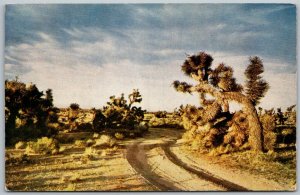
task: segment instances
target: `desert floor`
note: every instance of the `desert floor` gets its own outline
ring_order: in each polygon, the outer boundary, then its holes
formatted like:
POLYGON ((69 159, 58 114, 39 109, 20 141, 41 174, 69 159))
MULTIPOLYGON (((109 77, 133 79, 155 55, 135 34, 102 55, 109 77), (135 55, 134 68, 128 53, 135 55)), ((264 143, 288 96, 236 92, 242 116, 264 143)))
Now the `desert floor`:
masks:
MULTIPOLYGON (((286 184, 285 181, 276 181, 271 179, 264 173, 241 169, 239 166, 236 166, 220 157, 210 157, 206 155, 194 155, 193 152, 186 150, 183 140, 179 139, 182 136, 183 130, 173 129, 150 128, 149 132, 142 138, 120 140, 114 148, 100 149, 94 154, 92 159, 88 159, 82 158, 85 151, 85 147, 77 147, 73 144, 62 144, 66 149, 62 154, 54 155, 35 155, 29 156, 30 161, 26 163, 6 165, 5 175, 6 179, 6 189, 12 191, 245 191, 252 190, 265 191, 274 190, 279 191, 294 190, 294 185, 286 184)), ((25 151, 7 148, 6 153, 12 155, 16 155, 25 151)))

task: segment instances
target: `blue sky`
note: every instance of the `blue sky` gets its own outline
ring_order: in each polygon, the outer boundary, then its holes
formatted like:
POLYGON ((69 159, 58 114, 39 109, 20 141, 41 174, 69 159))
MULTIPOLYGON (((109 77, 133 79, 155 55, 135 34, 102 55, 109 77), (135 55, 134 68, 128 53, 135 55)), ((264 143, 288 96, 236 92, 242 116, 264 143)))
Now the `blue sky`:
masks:
POLYGON ((22 81, 36 83, 38 87, 44 90, 48 88, 53 89, 55 106, 65 107, 73 102, 77 102, 83 107, 102 107, 110 95, 123 93, 127 94, 134 88, 139 88, 144 98, 142 105, 149 110, 172 110, 181 104, 192 103, 197 104, 197 95, 193 96, 177 93, 171 86, 172 81, 177 80, 190 81, 180 70, 180 66, 185 58, 185 53, 192 54, 201 51, 206 51, 214 57, 214 65, 223 62, 234 67, 235 75, 240 83, 244 84, 243 71, 247 65, 249 56, 258 55, 263 59, 265 67, 264 77, 270 84, 271 88, 261 104, 264 108, 279 107, 285 107, 296 103, 296 11, 295 6, 288 4, 142 4, 125 4, 121 5, 103 4, 101 5, 10 5, 6 7, 6 20, 5 31, 6 35, 5 58, 5 78, 11 79, 18 75, 22 81))

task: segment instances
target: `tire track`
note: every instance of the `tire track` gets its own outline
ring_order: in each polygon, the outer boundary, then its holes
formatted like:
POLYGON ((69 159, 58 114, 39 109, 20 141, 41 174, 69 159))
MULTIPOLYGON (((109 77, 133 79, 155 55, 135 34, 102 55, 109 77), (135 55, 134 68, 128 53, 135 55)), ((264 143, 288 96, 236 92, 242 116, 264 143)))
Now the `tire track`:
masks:
POLYGON ((223 187, 229 190, 230 191, 252 191, 248 189, 239 185, 235 184, 231 182, 217 177, 206 171, 202 169, 197 168, 197 169, 185 163, 174 154, 170 149, 170 144, 166 144, 161 146, 164 151, 166 156, 171 162, 193 174, 197 175, 199 178, 204 179, 211 182, 223 187))
POLYGON ((129 163, 137 173, 139 173, 147 182, 158 190, 163 191, 182 191, 182 190, 178 188, 172 183, 164 179, 158 175, 152 172, 152 168, 151 167, 147 162, 145 153, 145 149, 149 150, 150 149, 154 147, 157 147, 157 145, 145 146, 140 145, 140 142, 137 142, 137 143, 130 145, 127 150, 126 157, 129 163))

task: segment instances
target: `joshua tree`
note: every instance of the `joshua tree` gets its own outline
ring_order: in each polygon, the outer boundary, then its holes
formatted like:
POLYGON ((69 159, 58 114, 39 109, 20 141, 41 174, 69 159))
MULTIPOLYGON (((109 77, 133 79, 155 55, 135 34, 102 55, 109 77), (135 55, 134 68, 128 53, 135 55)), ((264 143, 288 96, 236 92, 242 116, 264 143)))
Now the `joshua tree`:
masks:
POLYGON ((16 76, 16 80, 8 81, 7 79, 5 82, 5 128, 6 144, 10 144, 14 142, 18 139, 25 139, 48 135, 55 132, 50 132, 49 123, 54 122, 48 119, 50 118, 56 118, 56 113, 54 111, 52 94, 50 89, 46 90, 46 95, 44 98, 44 93, 37 88, 34 84, 27 85, 19 81, 16 76))
POLYGON ((71 103, 69 107, 70 108, 69 111, 68 116, 70 125, 70 129, 71 131, 76 129, 77 125, 76 120, 78 117, 80 108, 79 104, 75 103, 71 103))
POLYGON ((277 108, 277 116, 279 124, 282 125, 284 124, 285 120, 284 116, 281 110, 281 108, 277 108))
POLYGON ((134 129, 134 126, 138 124, 143 121, 145 111, 140 107, 133 106, 133 104, 142 102, 142 98, 140 92, 135 88, 132 93, 128 95, 128 100, 125 99, 124 94, 121 94, 121 97, 111 96, 109 102, 107 102, 107 106, 104 106, 103 109, 93 111, 95 112, 93 122, 94 130, 99 131, 106 127, 107 128, 118 129, 122 128, 129 129, 134 129))
POLYGON ((220 113, 225 113, 229 111, 229 103, 233 101, 242 105, 242 111, 247 117, 249 128, 249 136, 248 140, 252 150, 257 151, 263 151, 263 135, 262 129, 255 106, 259 103, 260 98, 262 98, 270 86, 261 78, 260 74, 264 71, 262 61, 257 57, 250 57, 250 63, 244 74, 247 78, 245 90, 240 84, 236 84, 236 80, 233 76, 233 69, 230 67, 222 63, 215 68, 211 68, 213 58, 204 52, 201 52, 196 55, 188 56, 181 67, 183 72, 188 76, 194 79, 197 83, 196 85, 192 85, 185 82, 175 81, 172 83, 177 91, 185 93, 193 93, 195 92, 199 94, 200 103, 203 107, 196 110, 193 108, 194 112, 202 112, 202 120, 197 120, 205 123, 212 120, 220 113), (207 99, 205 95, 210 95, 214 99, 207 99))

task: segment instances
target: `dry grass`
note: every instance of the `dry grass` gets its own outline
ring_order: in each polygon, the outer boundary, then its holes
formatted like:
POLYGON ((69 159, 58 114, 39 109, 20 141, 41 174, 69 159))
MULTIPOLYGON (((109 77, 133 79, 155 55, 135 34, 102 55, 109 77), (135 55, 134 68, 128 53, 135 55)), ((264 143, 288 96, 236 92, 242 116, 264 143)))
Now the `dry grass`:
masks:
MULTIPOLYGON (((49 156, 51 155, 30 155, 26 157, 31 161, 27 163, 14 164, 16 163, 7 164, 5 172, 6 188, 13 191, 97 191, 117 191, 115 190, 136 191, 153 190, 155 189, 146 183, 137 175, 123 156, 124 150, 115 146, 111 148, 96 150, 98 149, 92 148, 84 150, 80 148, 73 148, 73 144, 64 145, 72 150, 66 150, 63 155, 49 156), (95 157, 92 161, 88 159, 84 163, 82 157, 91 154, 95 157)), ((17 153, 20 151, 11 149, 7 151, 8 156, 14 156, 13 154, 17 153)))
POLYGON ((291 185, 291 186, 296 184, 296 151, 289 150, 281 152, 270 151, 267 153, 261 153, 254 155, 249 151, 242 152, 238 153, 234 153, 230 155, 223 157, 225 158, 234 160, 238 163, 241 168, 252 171, 259 174, 263 174, 270 179, 283 183, 287 185, 291 185))
MULTIPOLYGON (((271 150, 265 153, 260 153, 256 154, 249 150, 249 144, 245 143, 241 148, 237 149, 229 145, 225 146, 220 146, 216 148, 212 149, 207 153, 204 154, 205 156, 207 156, 212 164, 219 164, 224 167, 228 166, 228 167, 246 172, 257 175, 259 177, 263 177, 268 179, 273 180, 287 187, 287 189, 294 189, 296 184, 296 151, 286 148, 281 148, 281 151, 271 150)), ((199 156, 203 154, 203 152, 195 151, 191 145, 185 145, 183 148, 189 155, 194 156, 195 160, 199 156)))

